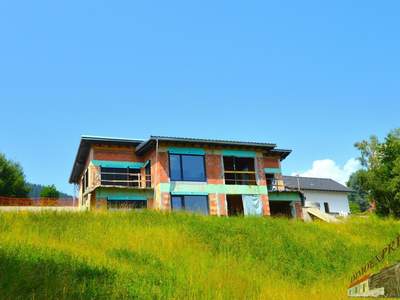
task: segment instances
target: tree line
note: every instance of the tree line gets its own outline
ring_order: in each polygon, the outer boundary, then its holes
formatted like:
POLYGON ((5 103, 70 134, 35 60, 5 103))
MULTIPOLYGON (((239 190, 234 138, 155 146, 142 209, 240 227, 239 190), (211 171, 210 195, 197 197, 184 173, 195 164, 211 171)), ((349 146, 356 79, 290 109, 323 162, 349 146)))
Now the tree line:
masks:
POLYGON ((347 185, 355 191, 349 197, 350 203, 357 206, 362 211, 367 209, 372 203, 376 213, 381 216, 392 216, 400 219, 400 128, 390 131, 382 142, 378 137, 373 135, 368 139, 355 143, 355 147, 360 151, 360 155, 359 159, 363 168, 354 173, 350 178, 347 185))
POLYGON ((37 197, 50 198, 71 197, 67 195, 58 191, 54 185, 44 185, 32 184, 27 182, 24 174, 23 169, 20 164, 11 160, 7 159, 4 154, 0 153, 0 196, 13 197, 18 197, 22 198, 29 197, 35 198, 37 197))

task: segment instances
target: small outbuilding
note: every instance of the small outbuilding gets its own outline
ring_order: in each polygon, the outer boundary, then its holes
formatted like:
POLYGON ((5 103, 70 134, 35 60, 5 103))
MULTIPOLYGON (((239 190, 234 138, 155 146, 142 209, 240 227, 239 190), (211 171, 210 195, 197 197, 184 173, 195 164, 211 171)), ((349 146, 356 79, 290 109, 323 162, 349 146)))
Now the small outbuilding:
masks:
POLYGON ((321 212, 337 216, 347 216, 350 212, 348 197, 349 193, 353 191, 345 186, 331 179, 325 178, 317 178, 293 176, 283 176, 284 183, 286 189, 301 191, 304 196, 304 208, 318 208, 321 212))

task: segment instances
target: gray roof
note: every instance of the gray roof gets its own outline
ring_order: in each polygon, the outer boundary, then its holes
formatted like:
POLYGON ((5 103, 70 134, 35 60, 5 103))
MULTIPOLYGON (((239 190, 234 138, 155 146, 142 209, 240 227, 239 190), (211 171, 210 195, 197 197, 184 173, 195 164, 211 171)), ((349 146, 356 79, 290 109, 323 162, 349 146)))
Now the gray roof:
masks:
POLYGON ((299 184, 301 190, 329 191, 338 192, 351 192, 353 191, 349 188, 331 179, 325 178, 298 177, 296 176, 283 176, 284 183, 286 188, 291 189, 297 190, 299 184))

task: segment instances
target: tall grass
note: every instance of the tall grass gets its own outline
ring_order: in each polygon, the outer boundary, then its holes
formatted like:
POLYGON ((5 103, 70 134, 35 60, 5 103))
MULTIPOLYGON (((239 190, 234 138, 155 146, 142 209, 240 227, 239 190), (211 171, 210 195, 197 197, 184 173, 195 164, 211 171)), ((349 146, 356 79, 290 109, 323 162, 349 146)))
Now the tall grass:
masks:
MULTIPOLYGON (((352 274, 375 255, 400 232, 400 222, 372 217, 351 219, 341 224, 307 223, 293 220, 266 218, 220 218, 147 211, 143 212, 81 213, 0 213, 0 299, 163 299, 167 298, 184 299, 347 299, 346 292, 352 274)), ((387 258, 385 264, 392 263, 400 259, 400 250, 387 258)))

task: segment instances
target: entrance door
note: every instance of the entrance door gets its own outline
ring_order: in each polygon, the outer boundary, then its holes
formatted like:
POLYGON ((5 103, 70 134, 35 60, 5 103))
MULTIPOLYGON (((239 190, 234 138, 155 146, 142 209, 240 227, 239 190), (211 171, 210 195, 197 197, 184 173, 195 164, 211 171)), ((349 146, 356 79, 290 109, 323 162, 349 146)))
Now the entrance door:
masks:
POLYGON ((270 208, 270 212, 271 216, 286 217, 292 217, 292 213, 291 202, 287 201, 270 201, 269 204, 270 208))
POLYGON ((240 216, 244 215, 244 213, 242 197, 241 195, 226 195, 226 198, 228 210, 228 216, 240 216))

